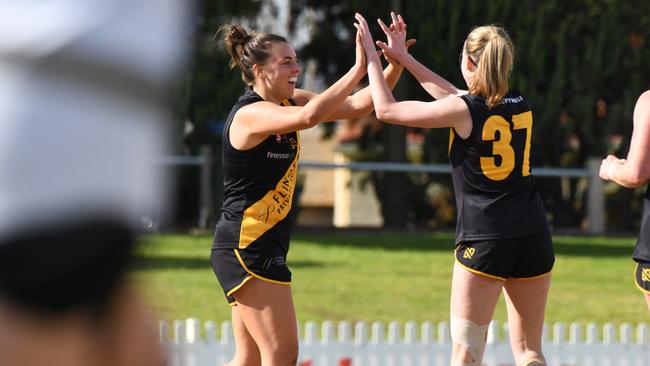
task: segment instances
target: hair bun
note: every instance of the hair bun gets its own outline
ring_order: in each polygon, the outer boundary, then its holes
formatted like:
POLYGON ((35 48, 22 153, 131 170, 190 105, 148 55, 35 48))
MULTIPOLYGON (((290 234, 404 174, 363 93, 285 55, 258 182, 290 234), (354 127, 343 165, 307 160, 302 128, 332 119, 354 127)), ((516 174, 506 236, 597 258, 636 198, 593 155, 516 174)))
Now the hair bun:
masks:
POLYGON ((225 39, 233 45, 236 46, 243 46, 252 39, 252 35, 247 32, 244 28, 238 25, 233 25, 228 27, 225 39))

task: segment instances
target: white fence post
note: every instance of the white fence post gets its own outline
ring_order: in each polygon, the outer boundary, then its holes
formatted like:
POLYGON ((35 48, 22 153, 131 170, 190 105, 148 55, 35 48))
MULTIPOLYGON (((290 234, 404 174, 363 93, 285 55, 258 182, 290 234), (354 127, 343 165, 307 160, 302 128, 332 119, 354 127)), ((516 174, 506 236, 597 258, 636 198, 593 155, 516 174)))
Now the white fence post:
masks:
POLYGON ((648 326, 646 323, 642 323, 638 325, 637 330, 637 345, 642 346, 647 344, 650 343, 649 335, 648 326))
POLYGON ((577 323, 571 323, 570 328, 569 339, 569 343, 573 345, 575 345, 581 343, 582 339, 582 327, 577 323))
POLYGON ((608 345, 615 343, 616 339, 616 330, 613 324, 611 323, 605 323, 603 327, 603 344, 608 345))
POLYGON ((596 324, 594 323, 588 323, 587 327, 586 342, 587 344, 592 345, 596 344, 597 343, 598 335, 598 329, 596 324))
POLYGON ((451 343, 450 329, 448 324, 445 322, 440 322, 438 325, 438 343, 442 344, 451 343))
POLYGON ((433 326, 430 322, 426 321, 422 323, 421 328, 421 342, 424 343, 434 343, 433 326))

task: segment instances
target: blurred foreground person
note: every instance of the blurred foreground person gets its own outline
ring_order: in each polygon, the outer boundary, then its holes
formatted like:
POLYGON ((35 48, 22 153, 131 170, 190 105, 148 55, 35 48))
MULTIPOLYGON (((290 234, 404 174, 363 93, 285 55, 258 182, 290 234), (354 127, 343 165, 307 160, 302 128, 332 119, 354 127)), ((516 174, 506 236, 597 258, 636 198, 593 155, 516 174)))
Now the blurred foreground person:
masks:
POLYGON ((125 275, 131 256, 141 214, 152 205, 160 206, 165 192, 164 179, 153 162, 164 152, 167 90, 183 62, 184 44, 188 44, 190 3, 167 0, 130 2, 115 0, 106 1, 54 0, 46 2, 5 1, 0 4, 0 188, 0 365, 22 366, 27 365, 161 365, 162 357, 154 319, 140 300, 125 275))

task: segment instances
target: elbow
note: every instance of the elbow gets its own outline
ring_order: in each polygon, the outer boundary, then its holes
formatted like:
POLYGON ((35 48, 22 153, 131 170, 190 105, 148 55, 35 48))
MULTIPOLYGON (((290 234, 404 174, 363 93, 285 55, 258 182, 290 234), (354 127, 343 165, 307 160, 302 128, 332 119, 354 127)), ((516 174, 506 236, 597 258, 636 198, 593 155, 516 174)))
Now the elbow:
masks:
POLYGON ((390 121, 390 113, 389 109, 385 106, 376 106, 375 111, 376 116, 379 120, 386 121, 386 122, 390 121))
POLYGON ((319 123, 320 123, 322 119, 318 116, 312 115, 305 121, 304 128, 306 129, 311 128, 315 126, 319 123))
POLYGON ((405 123, 403 122, 394 111, 389 108, 384 108, 376 111, 377 120, 378 119, 386 123, 402 125, 405 123))
POLYGON ((362 118, 367 116, 373 111, 374 107, 374 106, 372 103, 365 105, 356 105, 352 104, 350 107, 350 114, 347 118, 362 118))
POLYGON ((320 116, 314 111, 309 108, 303 108, 301 115, 299 126, 299 129, 307 129, 313 127, 320 122, 320 116))

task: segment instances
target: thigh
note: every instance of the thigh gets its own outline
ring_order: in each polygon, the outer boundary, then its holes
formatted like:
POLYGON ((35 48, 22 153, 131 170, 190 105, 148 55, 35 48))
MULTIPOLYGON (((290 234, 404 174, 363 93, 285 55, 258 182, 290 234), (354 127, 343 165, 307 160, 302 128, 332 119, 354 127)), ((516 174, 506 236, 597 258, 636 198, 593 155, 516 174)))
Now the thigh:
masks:
POLYGON ((275 352, 290 352, 297 351, 298 342, 296 317, 291 292, 290 286, 267 282, 254 278, 249 281, 233 294, 237 302, 237 311, 249 333, 263 354, 267 354, 275 352))
POLYGON ((504 285, 506 301, 511 342, 516 342, 525 341, 530 348, 537 349, 541 349, 541 340, 544 321, 545 308, 551 279, 551 274, 531 279, 509 279, 504 285))
POLYGON ((451 303, 451 314, 460 318, 472 321, 480 325, 486 324, 490 322, 504 282, 503 280, 488 277, 468 271, 458 263, 455 263, 452 280, 451 303))
POLYGON ((247 365, 253 365, 251 364, 259 365, 261 361, 259 349, 257 345, 247 329, 239 312, 239 307, 235 304, 232 308, 231 312, 233 331, 236 344, 236 352, 234 360, 236 365, 242 364, 247 365))

